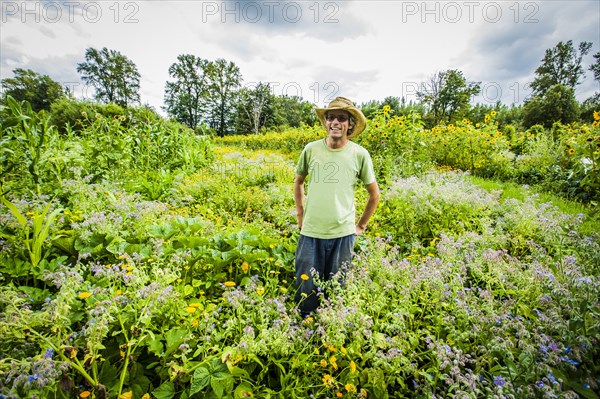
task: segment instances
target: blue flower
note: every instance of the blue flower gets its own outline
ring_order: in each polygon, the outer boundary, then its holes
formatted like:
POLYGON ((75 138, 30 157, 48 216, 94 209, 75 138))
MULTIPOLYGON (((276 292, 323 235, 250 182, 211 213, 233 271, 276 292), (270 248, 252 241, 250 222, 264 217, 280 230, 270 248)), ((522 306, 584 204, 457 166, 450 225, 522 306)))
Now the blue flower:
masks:
POLYGON ((505 379, 501 376, 494 376, 494 384, 501 387, 506 383, 505 379))
POLYGON ((544 382, 540 381, 537 381, 536 384, 537 387, 541 388, 545 385, 544 382))
POLYGON ((552 383, 558 383, 558 382, 555 377, 552 373, 549 373, 547 377, 548 377, 549 381, 552 383))
POLYGON ((48 359, 52 359, 53 356, 55 352, 53 349, 47 349, 43 356, 43 358, 48 359))

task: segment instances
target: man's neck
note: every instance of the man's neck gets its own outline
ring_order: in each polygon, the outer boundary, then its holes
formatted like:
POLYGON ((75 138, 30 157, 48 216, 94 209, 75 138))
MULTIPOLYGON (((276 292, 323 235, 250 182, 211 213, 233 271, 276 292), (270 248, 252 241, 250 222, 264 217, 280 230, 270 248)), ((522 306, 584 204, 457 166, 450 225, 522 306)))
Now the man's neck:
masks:
POLYGON ((340 149, 344 147, 348 142, 350 140, 346 137, 338 138, 333 138, 329 135, 325 140, 327 146, 332 149, 340 149))

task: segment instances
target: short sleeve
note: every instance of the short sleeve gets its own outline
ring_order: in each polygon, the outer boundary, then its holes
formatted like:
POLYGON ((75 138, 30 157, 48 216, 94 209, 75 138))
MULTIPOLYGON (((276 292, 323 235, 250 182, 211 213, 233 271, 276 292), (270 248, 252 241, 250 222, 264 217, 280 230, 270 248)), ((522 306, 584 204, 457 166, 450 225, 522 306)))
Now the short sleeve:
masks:
POLYGON ((360 180, 366 185, 370 184, 376 181, 372 159, 370 155, 367 150, 364 150, 362 155, 361 164, 359 175, 360 180))
POLYGON ((300 176, 304 176, 304 177, 308 175, 308 160, 307 149, 305 148, 302 152, 297 163, 295 170, 296 175, 300 176))

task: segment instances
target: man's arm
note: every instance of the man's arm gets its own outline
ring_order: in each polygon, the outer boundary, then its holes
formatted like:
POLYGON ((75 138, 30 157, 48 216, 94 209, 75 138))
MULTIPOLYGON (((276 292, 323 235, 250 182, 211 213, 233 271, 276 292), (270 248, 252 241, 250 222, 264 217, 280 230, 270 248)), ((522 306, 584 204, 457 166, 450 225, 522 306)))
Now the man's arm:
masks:
POLYGON ((375 181, 365 186, 368 192, 368 201, 356 227, 356 235, 360 235, 365 229, 368 222, 375 211, 379 202, 380 198, 380 191, 378 185, 376 181, 375 181))
POLYGON ((296 175, 294 182, 294 198, 296 209, 296 215, 298 222, 298 226, 301 230, 303 221, 304 209, 304 186, 305 176, 296 175))

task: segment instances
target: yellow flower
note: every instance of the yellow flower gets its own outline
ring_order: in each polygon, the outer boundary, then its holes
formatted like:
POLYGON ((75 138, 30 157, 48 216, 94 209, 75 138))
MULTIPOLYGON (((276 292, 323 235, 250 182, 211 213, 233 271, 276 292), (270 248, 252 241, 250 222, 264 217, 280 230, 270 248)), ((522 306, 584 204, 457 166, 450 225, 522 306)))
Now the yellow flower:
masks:
POLYGON ((123 393, 119 397, 119 399, 131 399, 132 397, 132 391, 131 391, 123 393))
POLYGON ((337 392, 336 395, 338 397, 343 397, 343 393, 341 392, 337 392))
POLYGON ((91 296, 92 295, 91 293, 86 291, 87 292, 84 292, 80 293, 78 297, 81 299, 85 299, 91 296))
POLYGON ((305 281, 309 280, 309 276, 306 274, 301 274, 300 278, 305 281))
POLYGON ((191 323, 191 324, 193 327, 197 327, 199 323, 200 322, 196 319, 194 319, 191 323))
POLYGON ((355 393, 357 391, 356 386, 350 383, 349 383, 345 385, 345 387, 346 391, 350 393, 355 393))
POLYGON ((256 289, 257 294, 259 295, 263 295, 265 291, 265 290, 264 286, 258 286, 256 289))
POLYGON ((79 397, 82 398, 86 398, 90 396, 91 394, 91 392, 89 391, 84 391, 80 393, 79 397))
POLYGON ((284 293, 288 293, 286 292, 288 291, 286 287, 281 287, 279 288, 280 292, 284 293))
POLYGON ((332 356, 329 361, 332 366, 336 371, 338 367, 337 364, 337 360, 335 356, 332 356))
POLYGON ((357 368, 355 362, 353 361, 351 361, 349 365, 350 370, 353 374, 355 373, 357 368))
POLYGON ((119 295, 120 295, 124 292, 120 289, 118 289, 117 291, 116 289, 116 294, 119 295))
POLYGON ((247 262, 243 262, 241 266, 242 270, 244 273, 248 272, 249 268, 249 264, 247 262))
POLYGON ((490 113, 492 117, 495 117, 497 113, 495 112, 497 111, 492 110, 494 111, 490 111, 492 112, 490 113))
POLYGON ((568 155, 573 155, 575 151, 573 148, 569 148, 568 153, 570 154, 568 155))
POLYGON ((143 395, 141 399, 151 399, 150 394, 147 393, 143 395))
POLYGON ((327 374, 325 376, 324 374, 323 380, 322 378, 324 384, 328 387, 333 387, 335 384, 335 380, 331 375, 327 374))
POLYGON ((347 350, 346 348, 342 346, 340 349, 340 352, 345 355, 347 354, 347 350))
POLYGON ((235 287, 236 285, 236 283, 232 281, 228 281, 223 284, 227 287, 235 287))
POLYGON ((320 361, 322 367, 326 367, 327 365, 328 364, 326 359, 322 359, 321 362, 320 361))
POLYGON ((196 311, 196 307, 189 306, 186 308, 186 312, 189 313, 194 313, 196 311))
POLYGON ((337 351, 336 350, 334 346, 332 344, 326 343, 325 345, 327 349, 333 352, 337 351))

